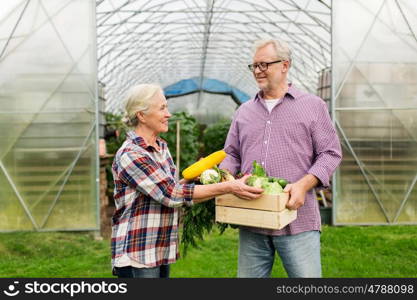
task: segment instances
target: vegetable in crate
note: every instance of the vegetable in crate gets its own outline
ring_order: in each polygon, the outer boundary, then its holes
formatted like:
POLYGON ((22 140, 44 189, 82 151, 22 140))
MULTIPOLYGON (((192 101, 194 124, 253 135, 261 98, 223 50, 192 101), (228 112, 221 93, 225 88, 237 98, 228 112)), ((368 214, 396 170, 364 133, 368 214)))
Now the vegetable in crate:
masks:
POLYGON ((221 181, 222 177, 220 173, 216 167, 216 169, 212 168, 214 169, 208 169, 202 172, 200 176, 200 182, 205 185, 210 184, 217 183, 221 181))
POLYGON ((269 195, 276 195, 282 193, 284 188, 288 182, 284 179, 272 177, 268 177, 265 171, 261 165, 260 165, 254 160, 253 165, 252 176, 248 178, 246 183, 251 186, 260 188, 264 189, 264 194, 269 195))
POLYGON ((220 150, 215 152, 200 160, 185 169, 182 173, 184 179, 192 179, 197 177, 201 175, 205 170, 210 169, 217 165, 218 164, 223 161, 227 154, 224 150, 220 150))
POLYGON ((230 181, 235 180, 234 176, 230 174, 227 170, 221 169, 219 169, 220 173, 222 178, 221 179, 222 182, 226 181, 230 181))

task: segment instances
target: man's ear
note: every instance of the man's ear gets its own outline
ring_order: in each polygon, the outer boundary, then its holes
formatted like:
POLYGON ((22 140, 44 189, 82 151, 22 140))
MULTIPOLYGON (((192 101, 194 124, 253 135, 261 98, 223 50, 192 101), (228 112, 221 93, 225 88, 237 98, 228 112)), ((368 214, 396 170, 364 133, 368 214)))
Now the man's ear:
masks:
POLYGON ((291 65, 290 61, 285 61, 283 62, 283 66, 282 70, 284 74, 285 73, 288 72, 288 71, 290 67, 290 63, 291 65))

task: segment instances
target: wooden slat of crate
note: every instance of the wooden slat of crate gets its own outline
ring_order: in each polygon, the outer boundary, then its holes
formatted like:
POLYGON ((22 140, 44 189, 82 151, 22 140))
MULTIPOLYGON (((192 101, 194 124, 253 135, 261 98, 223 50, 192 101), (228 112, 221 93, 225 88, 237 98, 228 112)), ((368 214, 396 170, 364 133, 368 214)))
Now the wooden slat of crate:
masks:
POLYGON ((280 229, 284 227, 297 218, 297 210, 290 210, 286 209, 280 212, 276 212, 250 209, 229 207, 222 206, 216 205, 216 222, 226 223, 233 224, 264 228, 269 229, 280 229))
POLYGON ((232 194, 226 194, 216 197, 216 205, 232 207, 241 208, 245 208, 261 210, 272 211, 278 212, 284 210, 289 197, 289 193, 282 193, 279 195, 263 195, 259 198, 254 200, 246 200, 238 197, 232 194))

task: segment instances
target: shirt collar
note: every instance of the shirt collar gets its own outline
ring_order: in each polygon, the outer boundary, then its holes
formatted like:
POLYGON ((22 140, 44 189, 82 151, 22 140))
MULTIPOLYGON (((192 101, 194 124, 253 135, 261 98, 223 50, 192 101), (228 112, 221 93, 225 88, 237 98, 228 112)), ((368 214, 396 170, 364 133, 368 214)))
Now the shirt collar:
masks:
MULTIPOLYGON (((284 97, 288 95, 290 98, 295 99, 300 95, 300 92, 296 89, 292 83, 289 83, 288 85, 288 89, 284 97)), ((259 91, 256 95, 254 99, 255 102, 257 102, 263 99, 263 92, 261 91, 259 91)))
MULTIPOLYGON (((157 151, 156 150, 152 145, 148 145, 144 139, 143 137, 137 135, 136 132, 132 130, 132 131, 127 132, 127 137, 132 140, 133 143, 147 150, 153 151, 157 151)), ((164 150, 166 147, 167 146, 166 141, 158 136, 156 139, 157 142, 162 150, 164 150)))

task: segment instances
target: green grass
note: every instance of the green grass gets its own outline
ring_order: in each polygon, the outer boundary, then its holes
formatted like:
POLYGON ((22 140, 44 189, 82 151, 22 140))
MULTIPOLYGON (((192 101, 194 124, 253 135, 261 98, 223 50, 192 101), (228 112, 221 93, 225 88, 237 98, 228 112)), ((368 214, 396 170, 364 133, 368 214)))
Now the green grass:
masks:
MULTIPOLYGON (((372 277, 417 277, 417 226, 381 226, 359 227, 332 227, 324 226, 322 236, 322 255, 323 277, 353 277, 357 278, 372 277)), ((91 234, 83 233, 22 233, 0 233, 0 277, 112 277, 110 269, 109 240, 95 240, 91 234)), ((222 236, 215 232, 207 236, 198 249, 193 248, 188 251, 187 256, 182 258, 172 266, 171 277, 215 277, 220 278, 236 276, 238 239, 236 230, 227 230, 222 236)), ((277 257, 272 273, 272 277, 286 277, 286 273, 277 257)))

